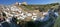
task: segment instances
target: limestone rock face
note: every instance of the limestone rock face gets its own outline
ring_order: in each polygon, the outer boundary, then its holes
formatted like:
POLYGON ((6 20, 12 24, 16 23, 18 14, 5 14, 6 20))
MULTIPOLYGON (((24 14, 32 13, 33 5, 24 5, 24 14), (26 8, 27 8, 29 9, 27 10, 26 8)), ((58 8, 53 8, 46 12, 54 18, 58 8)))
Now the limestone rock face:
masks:
POLYGON ((27 5, 27 3, 26 2, 22 2, 22 4, 27 5))

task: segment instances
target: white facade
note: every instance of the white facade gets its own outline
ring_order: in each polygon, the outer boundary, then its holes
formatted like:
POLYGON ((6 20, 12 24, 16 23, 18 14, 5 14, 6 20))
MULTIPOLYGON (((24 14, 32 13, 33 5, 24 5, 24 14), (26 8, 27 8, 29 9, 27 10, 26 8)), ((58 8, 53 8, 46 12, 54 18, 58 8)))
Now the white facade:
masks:
POLYGON ((48 12, 43 12, 43 15, 48 15, 48 12))
POLYGON ((33 13, 33 15, 38 15, 35 13, 33 13))
POLYGON ((16 6, 12 6, 11 9, 13 11, 19 11, 19 10, 16 6))
POLYGON ((6 20, 9 24, 12 19, 12 17, 8 17, 6 20))
POLYGON ((23 11, 18 11, 20 13, 23 11))
POLYGON ((27 13, 27 16, 32 16, 32 14, 31 13, 27 13))
POLYGON ((20 15, 19 19, 23 20, 25 19, 21 16, 20 15))
POLYGON ((37 18, 37 16, 32 16, 32 19, 35 21, 37 18))

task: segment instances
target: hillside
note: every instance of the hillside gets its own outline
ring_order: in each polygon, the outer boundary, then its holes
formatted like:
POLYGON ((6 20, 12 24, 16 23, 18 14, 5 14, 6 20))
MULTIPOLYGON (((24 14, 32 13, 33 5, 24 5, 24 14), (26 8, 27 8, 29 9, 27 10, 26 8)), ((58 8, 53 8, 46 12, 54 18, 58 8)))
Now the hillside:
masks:
MULTIPOLYGON (((17 25, 20 27, 20 24, 22 27, 52 27, 55 21, 55 20, 58 17, 58 10, 60 10, 59 3, 46 4, 46 5, 27 5, 27 3, 26 2, 20 3, 17 2, 15 4, 12 4, 12 5, 0 5, 0 20, 1 22, 0 22, 0 25, 4 23, 7 22, 8 24, 7 25, 11 26, 12 25, 12 26, 14 25, 14 27, 15 27, 15 23, 17 25), (1 20, 1 19, 3 19, 1 20), (4 22, 2 23, 2 22, 4 22), (13 25, 12 24, 13 24, 13 25)), ((57 19, 57 22, 59 19, 57 19)))
POLYGON ((46 11, 52 7, 52 6, 59 5, 59 3, 51 3, 51 4, 39 5, 21 5, 25 7, 23 8, 26 10, 37 10, 42 11, 46 11))

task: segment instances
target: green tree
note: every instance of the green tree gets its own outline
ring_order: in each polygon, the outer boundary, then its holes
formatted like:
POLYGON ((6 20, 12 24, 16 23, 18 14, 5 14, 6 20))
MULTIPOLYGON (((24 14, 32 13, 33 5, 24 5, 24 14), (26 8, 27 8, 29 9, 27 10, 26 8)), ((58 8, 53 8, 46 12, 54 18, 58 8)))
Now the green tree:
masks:
POLYGON ((54 24, 54 27, 60 27, 60 15, 56 20, 54 24))

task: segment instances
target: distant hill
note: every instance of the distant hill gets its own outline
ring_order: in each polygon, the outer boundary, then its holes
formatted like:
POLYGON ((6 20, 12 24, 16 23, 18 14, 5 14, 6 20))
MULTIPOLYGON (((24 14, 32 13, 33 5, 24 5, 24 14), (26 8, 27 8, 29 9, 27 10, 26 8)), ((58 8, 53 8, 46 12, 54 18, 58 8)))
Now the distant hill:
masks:
POLYGON ((35 10, 45 11, 49 9, 53 6, 59 5, 59 3, 51 3, 51 4, 39 5, 26 5, 22 4, 23 7, 24 5, 25 10, 34 10, 37 9, 35 10))

